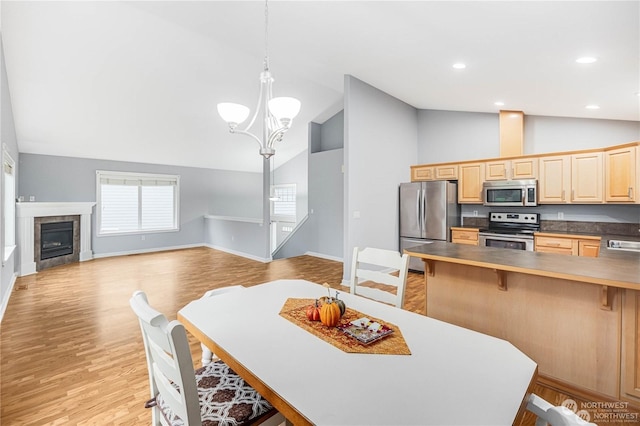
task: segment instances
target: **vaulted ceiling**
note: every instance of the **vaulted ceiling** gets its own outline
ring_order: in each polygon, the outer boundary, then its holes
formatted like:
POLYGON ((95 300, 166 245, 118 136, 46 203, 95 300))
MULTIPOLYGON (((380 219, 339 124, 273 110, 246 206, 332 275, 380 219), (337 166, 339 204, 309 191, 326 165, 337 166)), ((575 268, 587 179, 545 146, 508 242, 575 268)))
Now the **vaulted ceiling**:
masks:
MULTIPOLYGON (((278 1, 269 1, 269 52, 276 96, 291 95, 302 100, 302 110, 284 140, 276 146, 276 167, 306 149, 308 121, 322 122, 343 107, 343 75, 352 75, 420 109, 496 112, 500 109, 522 110, 527 114, 640 121, 640 7, 636 1, 278 1), (586 56, 598 58, 593 64, 578 64, 575 59, 586 56), (451 68, 455 62, 465 62, 466 69, 451 68), (599 110, 585 109, 588 104, 599 104, 599 110)), ((231 135, 216 112, 216 103, 230 100, 255 108, 265 48, 263 1, 43 1, 1 1, 2 38, 18 143, 20 152, 248 171, 261 171, 262 163, 256 142, 240 135, 231 135)))

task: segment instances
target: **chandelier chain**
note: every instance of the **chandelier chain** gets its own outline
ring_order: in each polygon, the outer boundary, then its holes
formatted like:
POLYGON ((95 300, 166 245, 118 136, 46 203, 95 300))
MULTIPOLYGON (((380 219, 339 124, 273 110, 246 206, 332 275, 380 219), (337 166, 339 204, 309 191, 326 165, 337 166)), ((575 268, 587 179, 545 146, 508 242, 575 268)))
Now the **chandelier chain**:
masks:
POLYGON ((268 50, 269 46, 268 41, 268 26, 269 22, 268 18, 269 14, 268 7, 268 0, 265 0, 265 22, 264 31, 265 49, 264 66, 264 70, 267 71, 269 70, 269 59, 268 50))

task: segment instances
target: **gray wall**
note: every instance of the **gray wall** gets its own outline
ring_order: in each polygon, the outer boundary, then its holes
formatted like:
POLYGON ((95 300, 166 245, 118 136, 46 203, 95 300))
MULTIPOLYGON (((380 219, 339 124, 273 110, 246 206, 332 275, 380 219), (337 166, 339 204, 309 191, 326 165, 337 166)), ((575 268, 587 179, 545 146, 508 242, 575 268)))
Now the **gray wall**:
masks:
POLYGON ((342 110, 324 122, 320 128, 321 138, 320 151, 327 151, 336 149, 340 149, 344 147, 344 110, 342 110))
MULTIPOLYGON (((432 110, 418 110, 418 138, 419 142, 417 164, 464 161, 499 157, 499 113, 482 113, 432 110)), ((603 120, 538 116, 525 116, 524 127, 524 154, 539 154, 553 152, 598 148, 640 140, 640 122, 613 120, 603 120)))
POLYGON ((413 164, 419 164, 462 161, 494 157, 499 157, 499 127, 498 114, 463 112, 431 110, 419 110, 417 127, 418 138, 417 161, 413 164))
POLYGON ((410 165, 416 164, 418 118, 417 109, 351 76, 346 75, 345 80, 345 118, 345 175, 344 242, 343 246, 344 260, 344 278, 347 279, 351 261, 349 252, 355 247, 374 247, 398 250, 398 184, 410 179, 410 165))
POLYGON ((97 236, 94 214, 92 243, 94 253, 98 256, 144 251, 163 248, 199 245, 205 243, 205 232, 204 215, 209 214, 227 216, 245 217, 261 219, 262 175, 258 173, 235 172, 195 168, 51 156, 31 154, 22 154, 20 158, 18 195, 24 195, 26 200, 31 195, 35 196, 37 201, 63 202, 80 201, 96 202, 96 170, 121 171, 180 175, 180 230, 176 232, 166 232, 138 235, 116 236, 97 236))
MULTIPOLYGON (((1 32, 0 35, 0 95, 1 99, 0 110, 0 129, 1 141, 15 162, 16 168, 19 171, 19 156, 11 100, 8 88, 8 83, 5 65, 4 52, 2 45, 1 32)), ((0 319, 1 319, 9 299, 11 288, 15 281, 16 250, 6 261, 2 261, 0 280, 0 319)), ((5 240, 4 219, 4 195, 0 199, 0 230, 0 248, 4 246, 5 240)), ((0 189, 4 187, 4 173, 0 171, 0 189)), ((19 176, 16 170, 15 178, 18 182, 19 176)), ((0 146, 0 156, 2 151, 0 146)), ((0 193, 4 193, 1 189, 0 193)))
POLYGON ((314 153, 309 157, 310 217, 309 224, 312 229, 311 236, 313 243, 309 250, 315 253, 329 257, 339 259, 343 259, 344 219, 344 178, 342 170, 344 162, 344 149, 335 149, 328 151, 314 153))

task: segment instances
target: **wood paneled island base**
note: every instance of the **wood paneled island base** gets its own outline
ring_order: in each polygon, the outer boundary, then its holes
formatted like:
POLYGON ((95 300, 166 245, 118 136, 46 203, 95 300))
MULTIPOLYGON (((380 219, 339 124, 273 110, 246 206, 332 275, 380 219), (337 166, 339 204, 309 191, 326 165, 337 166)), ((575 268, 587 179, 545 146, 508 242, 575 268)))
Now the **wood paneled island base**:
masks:
MULTIPOLYGON (((425 277, 428 316, 507 340, 538 363, 542 381, 567 392, 583 396, 592 401, 620 400, 629 402, 635 407, 640 407, 640 372, 638 351, 640 346, 640 290, 631 290, 632 283, 625 282, 618 288, 612 280, 607 287, 578 276, 574 280, 549 276, 549 272, 523 269, 507 265, 512 255, 516 264, 520 261, 552 263, 554 254, 526 252, 512 253, 508 250, 455 245, 447 243, 435 243, 407 250, 410 255, 422 258, 427 266, 425 277), (504 259, 501 265, 488 261, 500 256, 504 259), (607 291, 607 305, 602 304, 603 288, 607 291), (483 262, 482 257, 486 252, 487 258, 483 262)), ((621 262, 631 261, 628 267, 637 269, 640 258, 626 255, 621 262)), ((592 259, 604 263, 607 259, 592 259)), ((563 275, 572 274, 568 269, 563 275)))

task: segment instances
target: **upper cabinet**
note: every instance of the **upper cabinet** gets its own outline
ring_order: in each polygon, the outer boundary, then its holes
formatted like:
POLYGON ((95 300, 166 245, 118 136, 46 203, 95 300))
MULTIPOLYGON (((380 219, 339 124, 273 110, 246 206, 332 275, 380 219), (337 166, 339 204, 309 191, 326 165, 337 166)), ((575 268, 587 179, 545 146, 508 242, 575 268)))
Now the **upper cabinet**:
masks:
POLYGON ((458 199, 458 203, 480 204, 483 202, 482 195, 482 189, 485 173, 485 163, 464 163, 459 166, 458 199))
POLYGON ((605 198, 607 202, 615 202, 638 203, 639 198, 637 192, 640 185, 638 175, 640 167, 640 160, 637 146, 630 146, 621 148, 605 151, 605 174, 606 178, 605 193, 605 198))
POLYGON ((411 166, 411 181, 418 181, 433 180, 435 177, 435 166, 411 166))
POLYGON ((569 155, 564 155, 560 156, 540 157, 539 164, 538 199, 538 203, 566 203, 568 199, 568 195, 571 189, 571 168, 570 170, 571 160, 569 155))
POLYGON ((640 141, 607 148, 568 152, 548 155, 544 154, 469 162, 433 164, 411 166, 411 181, 438 180, 458 180, 458 203, 479 204, 483 203, 482 194, 483 181, 533 179, 538 179, 538 204, 568 204, 631 203, 640 205, 640 141))
POLYGON ((538 203, 543 204, 576 203, 593 204, 603 202, 603 152, 588 152, 580 154, 542 157, 539 161, 538 203))
POLYGON ((490 161, 485 163, 485 180, 489 181, 493 180, 518 179, 534 179, 538 177, 538 158, 523 158, 519 159, 490 161))
POLYGON ((592 153, 577 154, 571 155, 571 203, 583 203, 594 204, 603 202, 603 183, 604 179, 603 164, 603 152, 590 152, 592 153))
POLYGON ((453 164, 442 164, 435 166, 411 166, 411 175, 412 181, 439 180, 458 180, 458 163, 453 164))

